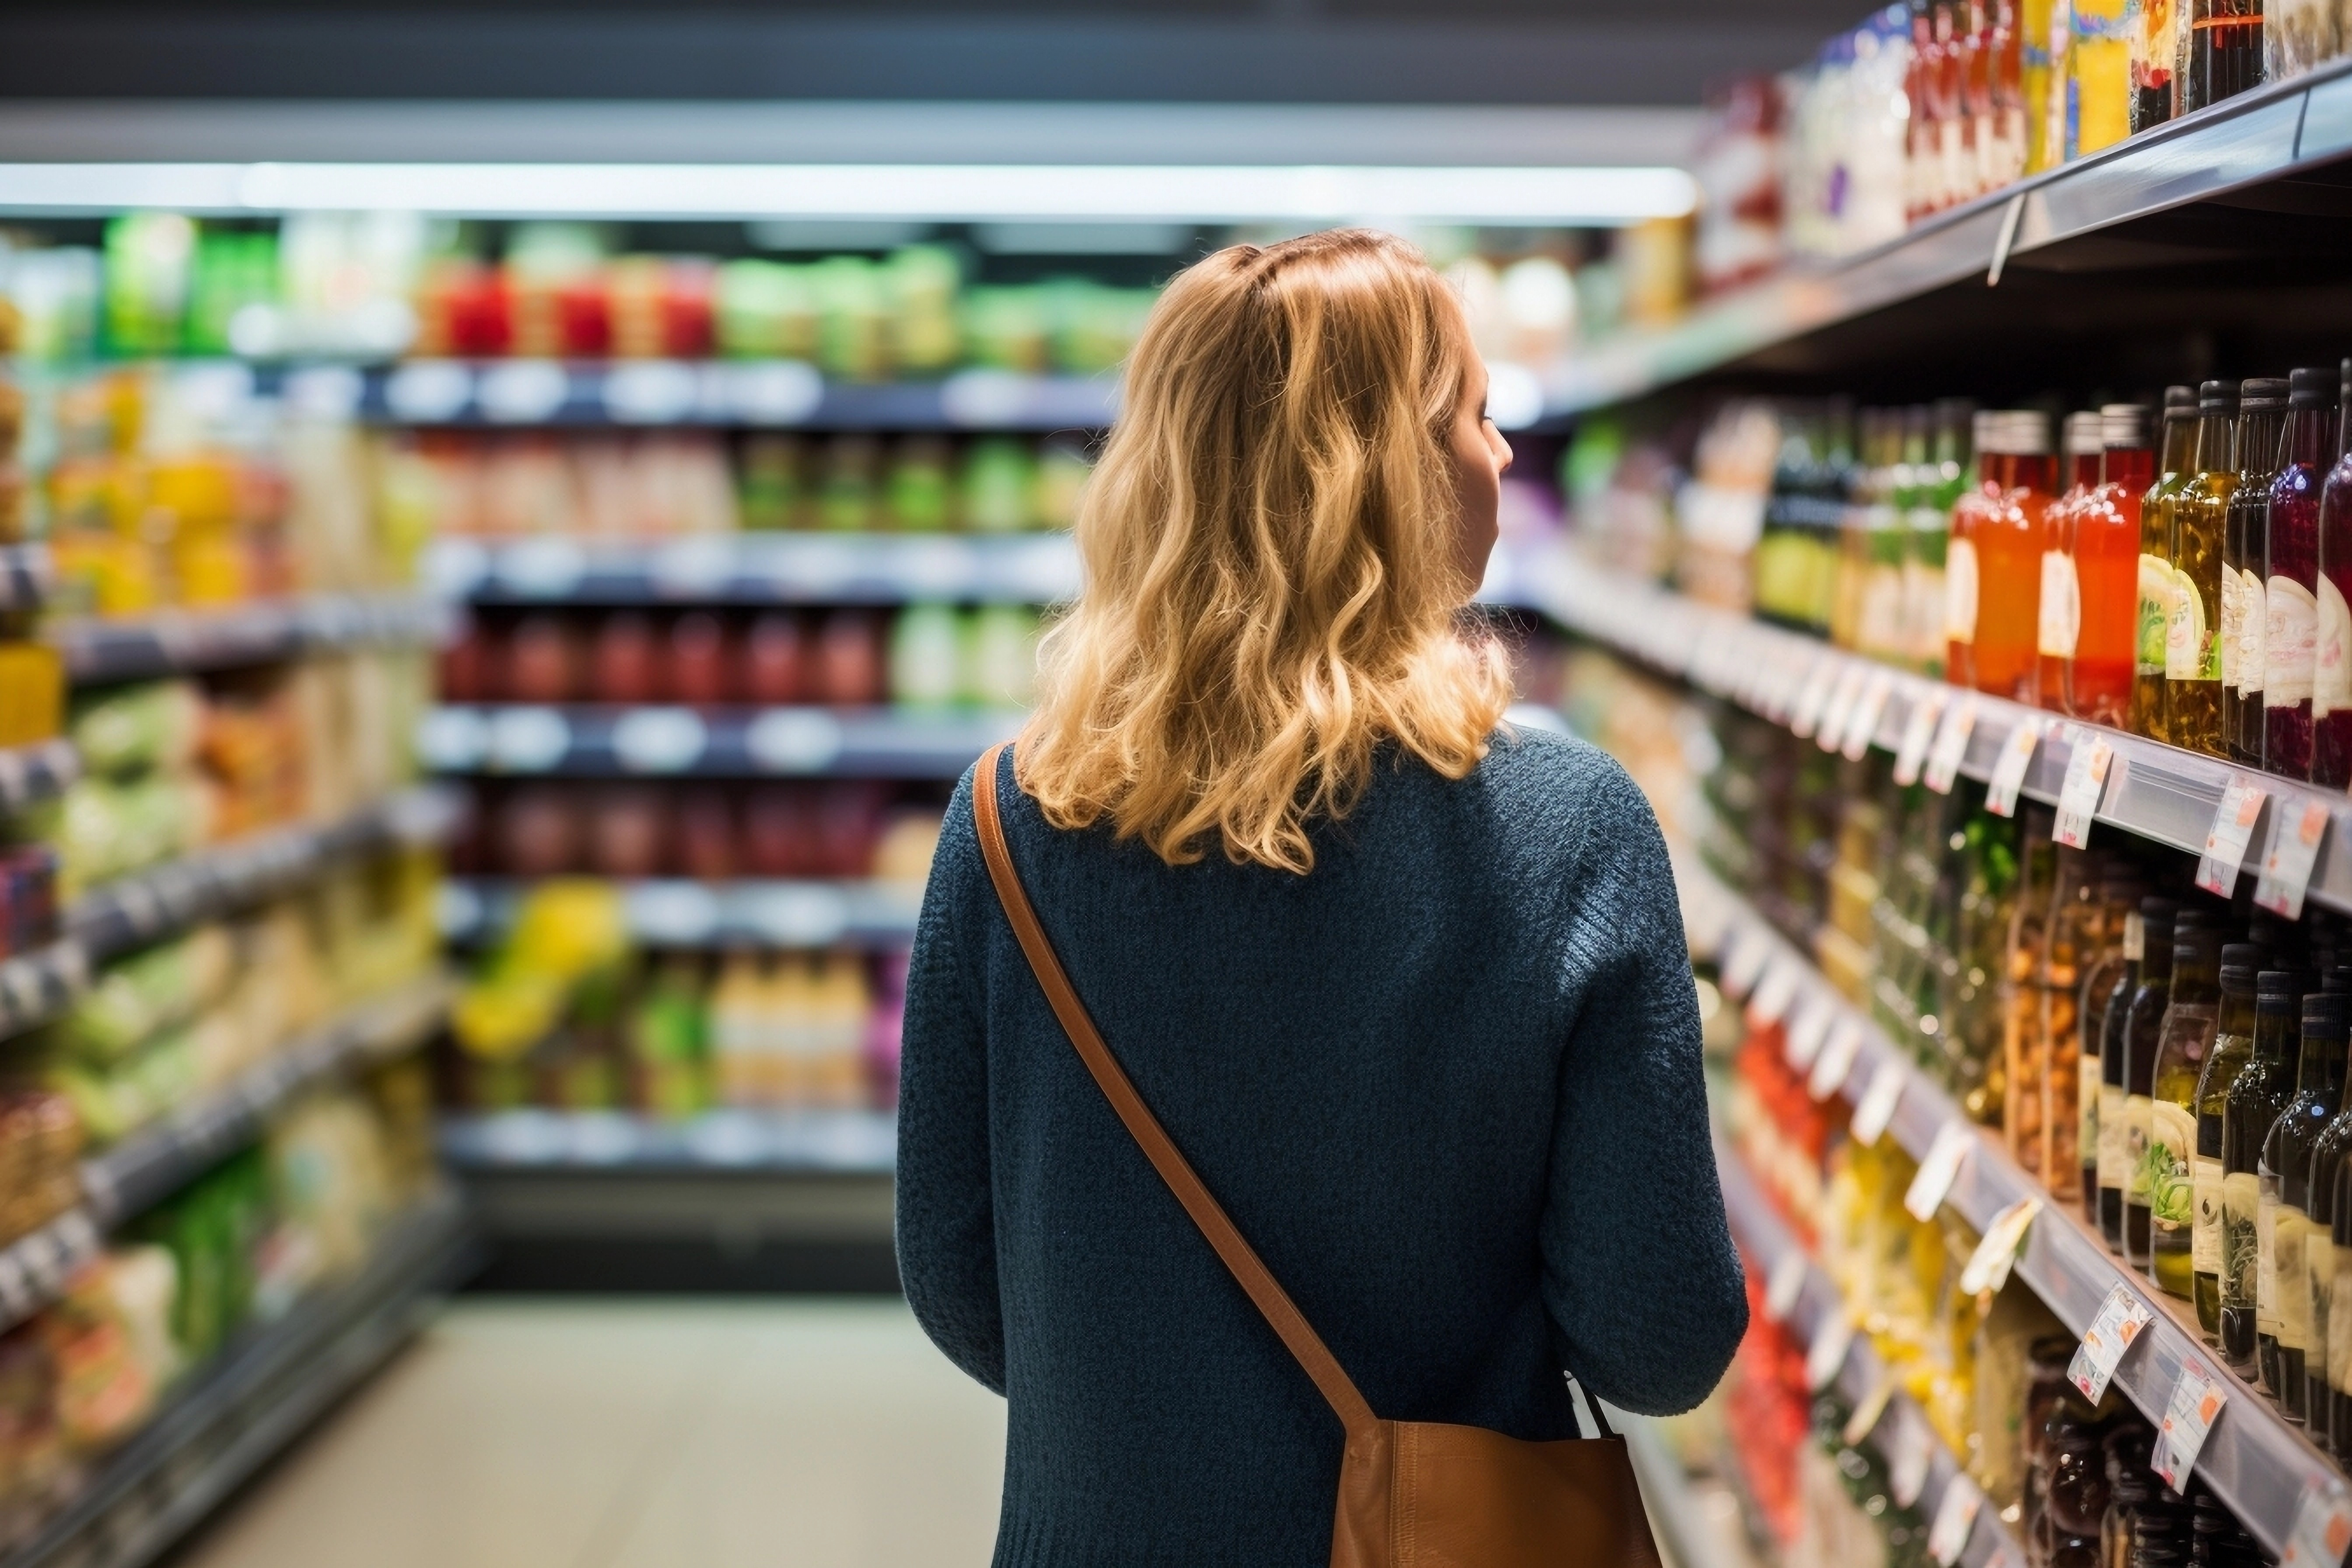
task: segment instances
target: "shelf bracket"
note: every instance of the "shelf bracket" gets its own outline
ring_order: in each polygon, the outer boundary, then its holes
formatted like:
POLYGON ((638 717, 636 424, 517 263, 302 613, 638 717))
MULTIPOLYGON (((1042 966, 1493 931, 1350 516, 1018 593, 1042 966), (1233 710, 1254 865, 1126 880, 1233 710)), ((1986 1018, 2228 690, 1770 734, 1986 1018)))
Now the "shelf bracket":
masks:
POLYGON ((2011 197, 2005 207, 1986 279, 1987 288, 1998 287, 2020 225, 2026 195, 2021 192, 2011 197))

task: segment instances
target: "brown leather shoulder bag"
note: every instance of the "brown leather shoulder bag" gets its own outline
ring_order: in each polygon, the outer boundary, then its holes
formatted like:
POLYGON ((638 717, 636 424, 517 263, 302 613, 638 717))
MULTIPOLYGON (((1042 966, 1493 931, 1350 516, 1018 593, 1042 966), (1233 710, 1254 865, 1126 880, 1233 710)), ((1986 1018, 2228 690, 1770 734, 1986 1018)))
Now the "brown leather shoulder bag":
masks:
POLYGON ((1337 1414, 1347 1434, 1335 1515, 1331 1568, 1659 1568, 1659 1560, 1622 1437, 1528 1442, 1475 1426, 1381 1420, 1199 1179, 1141 1099, 1093 1025, 1027 900, 1003 832, 995 795, 1002 744, 984 756, 975 775, 974 805, 979 837, 992 883, 1041 988, 1076 1048, 1117 1114, 1222 1260, 1337 1414))

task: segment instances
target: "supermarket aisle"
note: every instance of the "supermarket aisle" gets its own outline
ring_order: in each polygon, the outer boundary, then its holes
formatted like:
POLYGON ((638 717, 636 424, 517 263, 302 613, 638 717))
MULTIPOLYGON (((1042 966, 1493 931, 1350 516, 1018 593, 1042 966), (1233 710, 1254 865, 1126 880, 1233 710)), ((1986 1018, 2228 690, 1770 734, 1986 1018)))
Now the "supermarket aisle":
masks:
POLYGON ((993 1539, 1003 1439, 1003 1405, 940 1358, 898 1301, 593 1301, 467 1298, 177 1561, 182 1568, 891 1568, 986 1563, 993 1539))

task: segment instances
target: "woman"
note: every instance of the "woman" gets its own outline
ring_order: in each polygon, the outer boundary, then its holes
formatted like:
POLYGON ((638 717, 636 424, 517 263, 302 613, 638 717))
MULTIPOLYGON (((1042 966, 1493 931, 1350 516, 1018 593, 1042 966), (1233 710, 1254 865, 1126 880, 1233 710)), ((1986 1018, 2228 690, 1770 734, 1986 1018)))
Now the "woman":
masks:
POLYGON ((1507 446, 1484 414, 1486 375, 1451 293, 1405 244, 1345 230, 1216 253, 1174 279, 1148 322, 1076 531, 1087 587, 1045 642, 1042 702, 995 778, 966 777, 950 804, 917 935, 907 1004, 898 1194, 898 1256, 909 1302, 930 1338, 966 1373, 1009 1397, 1008 1451, 997 1563, 1303 1568, 1329 1562, 1341 1426, 1148 1163, 1058 1026, 996 900, 976 837, 971 791, 993 789, 1018 873, 1079 996, 1151 1110, 1381 1417, 1481 1425, 1528 1440, 1577 1436, 1562 1369, 1619 1407, 1656 1414, 1688 1408, 1714 1385, 1746 1326, 1745 1297, 1708 1147, 1696 1004, 1671 874, 1654 816, 1620 768, 1589 745, 1500 725, 1510 693, 1505 655, 1465 611, 1493 544, 1507 446))

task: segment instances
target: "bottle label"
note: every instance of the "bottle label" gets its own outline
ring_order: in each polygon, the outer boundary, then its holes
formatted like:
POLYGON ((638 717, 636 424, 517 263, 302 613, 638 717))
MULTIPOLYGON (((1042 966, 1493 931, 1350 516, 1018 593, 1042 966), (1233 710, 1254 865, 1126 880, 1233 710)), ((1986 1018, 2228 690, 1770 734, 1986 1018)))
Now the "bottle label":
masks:
POLYGON ((2175 571, 2166 640, 2166 675, 2168 679, 2185 681, 2220 680, 2221 645, 2209 623, 2207 606, 2198 586, 2184 574, 2175 571))
POLYGON ((1956 538, 1948 542, 1945 573, 1944 620, 1947 641, 1973 645, 1979 605, 1979 565, 1972 541, 1956 538))
POLYGON ((2293 707, 2313 699, 2318 602, 2313 592, 2293 578, 2274 574, 2268 581, 2265 595, 2266 621, 2263 691, 2266 707, 2293 707))
POLYGON ((2265 689, 2267 652, 2267 616, 2266 595, 2262 580, 2250 572, 2240 574, 2240 624, 2237 657, 2238 688, 2242 697, 2250 698, 2265 689))
POLYGON ((2190 1110, 2167 1101, 2148 1100, 2150 1134, 2144 1157, 2145 1181, 2152 1223, 2159 1230, 2177 1231, 2190 1227, 2194 1215, 2191 1161, 2195 1146, 2195 1120, 2190 1110))
POLYGON ((2167 673, 2168 628, 2171 617, 2173 584, 2170 565, 2160 557, 2144 553, 2139 557, 2137 635, 2136 645, 2137 672, 2142 676, 2161 676, 2167 673))
POLYGON ((2153 1101, 2149 1096, 2132 1094, 2126 1097, 2123 1178, 2126 1204, 2148 1205, 2148 1152, 2153 1137, 2153 1101))
POLYGON ((2221 622, 2219 640, 2222 662, 2222 683, 2231 690, 2239 690, 2242 680, 2240 652, 2242 643, 2243 603, 2241 574, 2225 564, 2221 568, 2219 581, 2221 622))
POLYGON ((2352 710, 2352 611, 2337 586, 2324 574, 2317 581, 2317 626, 2315 642, 2313 699, 2315 719, 2338 710, 2352 710))
POLYGON ((2273 1223, 2274 1258, 2272 1268, 2274 1283, 2278 1338, 2283 1348, 2307 1352, 2311 1342, 2305 1248, 2312 1226, 2302 1210, 2281 1202, 2276 1205, 2273 1223))
POLYGON ((2256 1229, 2256 1323, 2258 1334, 2275 1339, 2280 1333, 2276 1221, 2280 1208, 2278 1176, 2266 1173, 2259 1178, 2257 1188, 2256 1229))
POLYGON ((2099 1188, 2121 1194, 2126 1185, 2127 1163, 2126 1158, 2127 1117, 2126 1095, 2120 1087, 2103 1083, 2099 1092, 2099 1124, 2095 1161, 2099 1188))
POLYGON ((2225 1307, 2252 1310, 2257 1308, 2257 1217, 2260 1199, 2257 1180, 2251 1171, 2228 1173, 2223 1180, 2221 1287, 2221 1300, 2225 1307))
POLYGON ((2192 1241, 2192 1268, 2198 1275, 2220 1278, 2222 1258, 2222 1163, 2218 1157, 2200 1155, 2193 1162, 2193 1178, 2196 1215, 2192 1241))
POLYGON ((2073 658, 2077 645, 2081 617, 2080 591, 2075 564, 2071 556, 2060 551, 2045 551, 2042 555, 2038 626, 2038 653, 2044 658, 2073 658))

